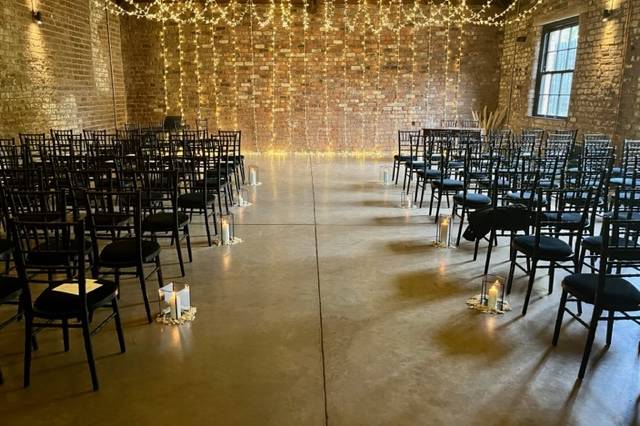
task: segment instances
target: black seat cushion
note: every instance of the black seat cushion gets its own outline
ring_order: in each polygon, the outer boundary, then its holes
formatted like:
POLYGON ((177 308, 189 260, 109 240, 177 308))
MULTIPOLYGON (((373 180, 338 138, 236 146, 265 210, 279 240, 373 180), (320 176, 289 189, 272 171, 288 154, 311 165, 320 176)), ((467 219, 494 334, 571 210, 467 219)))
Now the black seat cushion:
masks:
POLYGON ((416 172, 417 175, 423 178, 430 179, 435 179, 440 177, 441 173, 441 171, 436 169, 421 169, 416 172))
POLYGON ((412 157, 409 155, 394 155, 394 159, 395 161, 404 162, 411 160, 412 157))
POLYGON ((467 193, 465 199, 465 195, 462 191, 454 196, 454 200, 456 204, 475 207, 481 207, 490 205, 492 200, 487 195, 475 193, 467 193))
MULTIPOLYGON (((143 220, 142 225, 143 230, 152 232, 169 231, 173 230, 176 225, 175 215, 171 212, 164 212, 160 213, 155 213, 148 216, 143 220)), ((181 227, 187 224, 189 219, 187 215, 181 212, 178 212, 177 217, 177 226, 181 227)))
POLYGON ((441 187, 444 189, 461 189, 464 187, 464 183, 462 181, 451 179, 445 179, 441 182, 440 180, 436 180, 432 182, 432 186, 439 188, 441 187))
MULTIPOLYGON (((139 258, 137 240, 132 238, 115 241, 105 246, 100 255, 100 263, 106 266, 125 267, 136 266, 139 258)), ((142 260, 146 263, 154 261, 159 254, 160 250, 160 246, 156 241, 142 240, 142 260)))
MULTIPOLYGON (((622 278, 614 277, 607 277, 605 281, 603 293, 599 303, 605 310, 620 311, 635 311, 640 310, 640 291, 633 284, 622 278)), ((562 282, 563 288, 578 299, 587 303, 593 304, 598 286, 599 274, 573 274, 564 278, 562 282)))
MULTIPOLYGON (((541 260, 563 260, 571 258, 573 254, 572 248, 565 242, 559 239, 547 236, 541 236, 537 254, 537 258, 541 260)), ((535 242, 535 236, 516 236, 513 241, 513 246, 519 251, 529 256, 533 254, 535 242)))
MULTIPOLYGON (((47 288, 38 296, 34 302, 34 311, 37 316, 45 317, 73 317, 78 315, 80 311, 80 296, 53 290, 55 288, 47 288)), ((100 287, 95 289, 87 294, 87 308, 91 311, 111 300, 116 294, 117 288, 116 284, 110 281, 102 280, 98 280, 100 287)))
POLYGON ((178 202, 179 207, 184 208, 201 209, 211 204, 215 200, 215 196, 212 194, 207 194, 206 201, 202 192, 194 192, 190 193, 179 195, 178 202))
POLYGON ((416 161, 410 162, 412 161, 407 161, 405 164, 406 167, 414 169, 421 169, 425 168, 425 162, 421 161, 416 161))
MULTIPOLYGON (((602 245, 603 241, 601 236, 591 236, 583 239, 581 243, 583 248, 591 252, 598 254, 602 253, 602 245)), ((621 247, 629 247, 629 249, 633 249, 637 247, 640 249, 640 247, 636 241, 629 239, 625 241, 618 241, 616 237, 609 246, 616 245, 621 247)), ((611 246, 609 256, 613 259, 623 260, 630 255, 628 250, 615 250, 617 249, 611 246)))
MULTIPOLYGON (((538 199, 536 195, 531 193, 530 191, 517 191, 513 192, 509 192, 505 195, 505 199, 510 202, 517 203, 527 203, 531 202, 534 206, 538 204, 538 199)), ((549 203, 544 197, 542 200, 542 205, 545 206, 549 203)))
POLYGON ((17 297, 22 289, 22 284, 19 278, 10 276, 0 276, 0 303, 5 303, 9 301, 17 301, 17 297))

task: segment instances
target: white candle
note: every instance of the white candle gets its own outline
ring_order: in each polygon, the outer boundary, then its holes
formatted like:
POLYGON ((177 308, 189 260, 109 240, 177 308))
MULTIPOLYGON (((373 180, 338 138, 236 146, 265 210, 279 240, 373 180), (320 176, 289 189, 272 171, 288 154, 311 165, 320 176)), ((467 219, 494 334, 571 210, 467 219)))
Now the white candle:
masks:
POLYGON ((449 218, 445 218, 441 220, 440 224, 439 233, 439 238, 440 236, 438 243, 442 245, 447 245, 449 229, 449 218))
POLYGON ((494 284, 489 290, 488 295, 488 308, 492 310, 496 310, 497 308, 497 302, 499 289, 498 288, 498 284, 494 284))
POLYGON ((172 292, 171 295, 169 305, 170 303, 170 307, 171 317, 177 319, 180 317, 178 317, 177 300, 175 292, 172 292))
POLYGON ((227 221, 223 221, 222 224, 222 243, 225 244, 230 244, 230 229, 229 224, 227 221))
POLYGON ((244 200, 241 192, 240 194, 239 192, 238 197, 238 205, 240 206, 244 206, 244 200))
POLYGON ((388 185, 389 183, 389 176, 388 169, 384 169, 383 172, 383 181, 384 185, 388 185))
POLYGON ((257 185, 257 171, 255 168, 251 168, 250 171, 250 185, 254 185, 253 186, 257 185))

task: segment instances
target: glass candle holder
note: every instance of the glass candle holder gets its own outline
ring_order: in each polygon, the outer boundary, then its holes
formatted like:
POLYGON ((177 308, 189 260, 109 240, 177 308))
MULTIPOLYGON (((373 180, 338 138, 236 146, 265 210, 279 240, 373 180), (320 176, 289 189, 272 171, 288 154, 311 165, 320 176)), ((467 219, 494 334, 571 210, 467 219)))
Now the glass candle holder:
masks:
POLYGON ((256 166, 252 165, 248 167, 249 180, 249 184, 252 186, 257 186, 259 182, 259 168, 256 166))
POLYGON ((498 275, 488 274, 484 276, 483 275, 481 291, 481 304, 492 311, 501 311, 504 309, 505 297, 505 282, 504 278, 498 275))
POLYGON ((247 190, 245 189, 240 188, 237 193, 237 205, 240 207, 246 207, 249 203, 248 198, 249 200, 249 195, 247 190))
POLYGON ((233 243, 235 236, 235 232, 234 215, 231 213, 227 214, 221 214, 220 217, 219 229, 220 231, 220 240, 223 245, 230 245, 233 243))
POLYGON ((413 207, 413 203, 411 198, 411 194, 405 191, 401 192, 400 200, 400 204, 401 208, 406 209, 410 209, 413 207))
POLYGON ((381 183, 385 186, 387 186, 391 184, 392 180, 392 171, 390 166, 382 166, 380 167, 379 178, 381 183))
POLYGON ((451 243, 451 223, 452 217, 448 215, 438 216, 436 232, 436 243, 438 247, 450 247, 451 243))

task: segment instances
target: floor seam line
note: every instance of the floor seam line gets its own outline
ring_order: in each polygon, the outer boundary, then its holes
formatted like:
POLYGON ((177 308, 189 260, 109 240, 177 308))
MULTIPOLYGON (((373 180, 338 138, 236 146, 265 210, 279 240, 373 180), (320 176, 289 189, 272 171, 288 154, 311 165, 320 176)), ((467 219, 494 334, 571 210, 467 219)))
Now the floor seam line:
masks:
POLYGON ((320 334, 320 344, 322 364, 323 389, 325 426, 328 426, 328 409, 327 398, 326 375, 325 355, 324 346, 323 320, 322 303, 321 292, 320 275, 319 256, 317 222, 315 191, 315 185, 313 171, 313 160, 310 154, 309 157, 309 161, 311 180, 311 187, 312 193, 314 228, 316 260, 317 284, 319 316, 320 334))

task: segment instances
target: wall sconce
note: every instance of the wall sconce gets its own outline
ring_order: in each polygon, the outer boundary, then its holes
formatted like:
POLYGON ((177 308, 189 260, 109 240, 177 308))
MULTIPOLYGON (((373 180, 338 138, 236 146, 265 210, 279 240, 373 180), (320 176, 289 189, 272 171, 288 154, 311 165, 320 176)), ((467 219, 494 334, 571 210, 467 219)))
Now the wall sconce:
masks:
POLYGON ((33 0, 31 2, 32 9, 31 7, 32 18, 35 23, 39 25, 42 25, 43 21, 41 12, 35 10, 33 0))

